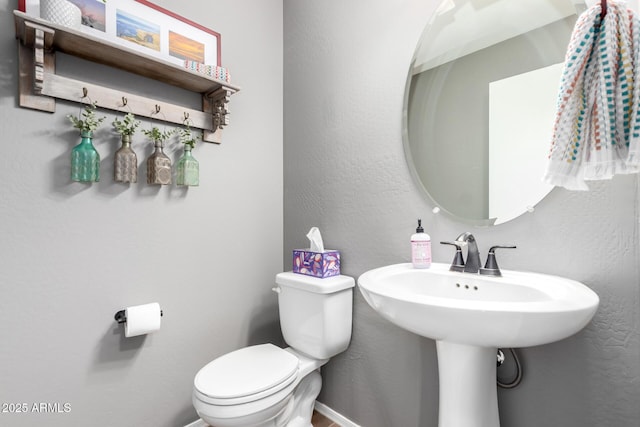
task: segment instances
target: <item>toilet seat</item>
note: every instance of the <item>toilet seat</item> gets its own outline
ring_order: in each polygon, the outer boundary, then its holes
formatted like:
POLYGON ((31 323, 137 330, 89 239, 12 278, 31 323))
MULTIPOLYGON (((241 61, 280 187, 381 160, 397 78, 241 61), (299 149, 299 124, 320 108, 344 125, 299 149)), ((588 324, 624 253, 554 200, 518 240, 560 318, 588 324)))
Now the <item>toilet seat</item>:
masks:
POLYGON ((199 371, 194 380, 194 394, 200 401, 213 405, 227 406, 243 404, 266 398, 294 385, 298 372, 299 360, 295 355, 272 344, 263 344, 243 348, 224 355, 214 360, 205 366, 199 371))

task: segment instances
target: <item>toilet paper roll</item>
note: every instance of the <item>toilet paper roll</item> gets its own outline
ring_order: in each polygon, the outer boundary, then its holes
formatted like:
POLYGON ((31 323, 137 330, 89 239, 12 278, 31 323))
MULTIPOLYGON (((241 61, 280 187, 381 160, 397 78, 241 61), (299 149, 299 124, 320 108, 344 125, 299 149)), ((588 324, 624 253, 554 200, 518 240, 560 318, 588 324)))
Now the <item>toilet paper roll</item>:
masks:
POLYGON ((150 303, 147 304, 129 307, 125 309, 126 320, 125 327, 125 337, 132 337, 150 333, 159 330, 161 325, 161 310, 158 303, 150 303))

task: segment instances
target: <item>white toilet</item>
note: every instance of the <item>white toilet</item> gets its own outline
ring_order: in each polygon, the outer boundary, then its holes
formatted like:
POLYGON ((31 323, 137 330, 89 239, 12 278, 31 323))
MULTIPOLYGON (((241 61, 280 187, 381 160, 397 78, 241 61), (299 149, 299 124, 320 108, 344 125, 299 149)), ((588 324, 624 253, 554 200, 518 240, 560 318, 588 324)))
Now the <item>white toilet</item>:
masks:
POLYGON ((263 344, 243 348, 219 357, 202 368, 195 377, 192 402, 201 419, 213 427, 285 427, 311 427, 311 418, 315 401, 320 391, 322 382, 319 368, 328 362, 329 358, 346 350, 350 342, 352 327, 352 292, 355 282, 353 278, 343 275, 321 279, 285 271, 276 276, 276 286, 273 290, 278 293, 280 321, 284 339, 290 347, 283 349, 271 344, 263 344))

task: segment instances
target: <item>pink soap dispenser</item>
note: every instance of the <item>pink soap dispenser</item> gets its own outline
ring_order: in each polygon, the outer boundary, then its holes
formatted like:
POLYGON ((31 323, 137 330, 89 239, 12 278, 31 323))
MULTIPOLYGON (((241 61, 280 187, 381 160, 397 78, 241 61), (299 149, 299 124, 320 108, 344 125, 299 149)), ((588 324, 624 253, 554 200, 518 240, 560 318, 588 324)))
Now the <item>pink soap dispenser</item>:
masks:
POLYGON ((426 233, 421 225, 421 219, 418 219, 418 226, 416 229, 416 233, 411 236, 411 253, 412 263, 414 268, 429 268, 431 265, 431 243, 430 236, 426 233))

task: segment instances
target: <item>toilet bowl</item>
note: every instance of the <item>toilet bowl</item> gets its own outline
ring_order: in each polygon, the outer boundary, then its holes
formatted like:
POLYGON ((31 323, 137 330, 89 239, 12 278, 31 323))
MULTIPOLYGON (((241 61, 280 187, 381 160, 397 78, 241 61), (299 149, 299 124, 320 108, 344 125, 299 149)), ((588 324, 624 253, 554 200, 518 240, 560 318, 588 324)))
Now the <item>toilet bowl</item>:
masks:
MULTIPOLYGON (((216 427, 281 426, 289 425, 294 418, 302 419, 302 415, 295 413, 295 405, 300 412, 312 412, 315 399, 321 388, 321 378, 317 370, 329 360, 320 360, 307 357, 290 348, 282 349, 272 344, 263 344, 244 348, 227 354, 211 362, 199 371, 194 381, 193 398, 194 407, 202 419, 209 424, 216 427)), ((307 427, 311 424, 296 424, 307 427)))
POLYGON ((192 398, 194 408, 203 421, 215 427, 311 427, 311 418, 314 405, 322 384, 320 369, 333 356, 345 350, 349 344, 351 332, 352 289, 355 283, 354 278, 343 276, 321 279, 290 273, 277 274, 276 280, 281 323, 284 339, 291 347, 284 349, 269 343, 245 347, 221 356, 204 366, 195 376, 192 398))

